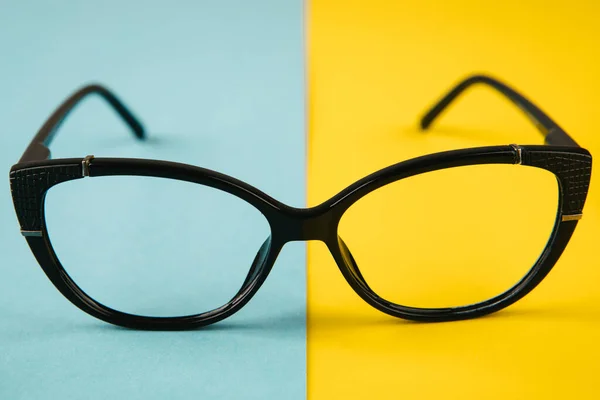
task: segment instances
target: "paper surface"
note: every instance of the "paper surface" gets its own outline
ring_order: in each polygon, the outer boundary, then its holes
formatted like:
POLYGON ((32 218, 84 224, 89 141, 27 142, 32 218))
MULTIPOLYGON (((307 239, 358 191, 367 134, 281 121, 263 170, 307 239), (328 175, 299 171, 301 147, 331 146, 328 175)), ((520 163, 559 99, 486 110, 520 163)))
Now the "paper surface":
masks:
MULTIPOLYGON (((186 332, 144 332, 116 328, 86 315, 62 297, 45 276, 21 237, 9 194, 8 173, 47 116, 69 94, 84 83, 97 82, 107 85, 144 121, 150 139, 145 143, 137 142, 115 114, 97 97, 88 99, 66 120, 52 145, 53 157, 132 157, 171 160, 210 168, 242 179, 292 206, 305 205, 305 171, 303 13, 301 2, 258 1, 192 2, 112 2, 99 4, 68 2, 3 5, 0 14, 0 73, 1 167, 6 179, 0 194, 1 279, 0 289, 0 399, 108 399, 166 399, 305 398, 305 245, 286 245, 263 288, 239 314, 209 329, 186 332)), ((82 220, 74 242, 85 247, 86 231, 95 228, 82 220)), ((174 236, 171 242, 163 242, 157 251, 173 251, 181 242, 174 236)), ((145 235, 161 234, 160 225, 137 233, 145 235)), ((85 208, 85 192, 76 203, 85 208)), ((202 246, 203 237, 197 237, 196 246, 202 246)), ((126 220, 128 213, 113 217, 126 220)))
MULTIPOLYGON (((504 144, 542 144, 544 139, 517 108, 487 88, 474 87, 449 108, 425 135, 417 129, 418 118, 454 84, 471 73, 488 73, 510 84, 537 104, 595 156, 600 149, 598 130, 598 58, 592 50, 600 37, 596 17, 599 11, 596 3, 581 1, 569 3, 507 1, 493 4, 474 1, 356 2, 311 2, 309 17, 309 127, 308 204, 317 204, 366 174, 411 157, 449 149, 504 144)), ((310 399, 351 398, 404 399, 597 398, 599 391, 594 375, 598 363, 600 323, 600 258, 597 247, 600 225, 594 173, 584 216, 562 257, 541 285, 517 304, 492 316, 470 321, 420 325, 392 319, 367 306, 347 285, 324 245, 310 243, 308 255, 308 391, 310 399)), ((399 223, 384 230, 400 251, 410 233, 399 223)), ((484 218, 490 204, 475 204, 467 217, 484 218)), ((426 257, 445 263, 444 253, 432 243, 426 257)), ((437 193, 434 185, 422 193, 424 198, 452 196, 452 192, 437 193)), ((472 241, 473 250, 483 247, 485 236, 472 241)), ((520 215, 514 215, 515 226, 522 229, 520 215)), ((436 224, 424 213, 422 224, 436 224)), ((395 265, 383 265, 393 277, 395 265)), ((461 240, 457 235, 447 240, 461 240)))

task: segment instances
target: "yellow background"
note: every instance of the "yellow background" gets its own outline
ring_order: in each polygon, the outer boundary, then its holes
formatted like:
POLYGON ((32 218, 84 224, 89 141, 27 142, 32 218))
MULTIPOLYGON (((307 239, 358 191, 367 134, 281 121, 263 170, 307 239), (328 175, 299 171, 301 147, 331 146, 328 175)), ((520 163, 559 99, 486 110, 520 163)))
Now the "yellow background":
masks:
MULTIPOLYGON (((600 4, 592 1, 557 2, 535 1, 478 2, 474 1, 334 1, 314 0, 307 5, 308 91, 308 205, 317 205, 362 176, 404 159, 448 149, 509 143, 542 144, 541 135, 517 109, 490 90, 478 86, 463 96, 426 135, 416 129, 417 118, 458 80, 474 72, 489 73, 515 87, 543 109, 592 154, 600 154, 600 4)), ((600 398, 597 369, 600 365, 600 222, 596 189, 597 160, 583 219, 561 259, 543 283, 518 304, 492 316, 468 321, 432 324, 404 322, 385 315, 367 305, 349 288, 323 243, 310 243, 308 255, 308 393, 309 399, 358 398, 391 399, 442 398, 600 398)))

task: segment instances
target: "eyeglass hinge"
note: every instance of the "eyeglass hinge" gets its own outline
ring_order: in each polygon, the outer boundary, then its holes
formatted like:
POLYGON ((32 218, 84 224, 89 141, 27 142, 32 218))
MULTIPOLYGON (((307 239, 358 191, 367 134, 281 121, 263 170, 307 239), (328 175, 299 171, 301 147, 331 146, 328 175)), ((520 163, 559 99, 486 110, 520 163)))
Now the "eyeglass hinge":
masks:
POLYGON ((514 149, 515 153, 515 160, 514 164, 518 165, 522 165, 523 160, 522 157, 522 147, 516 144, 510 144, 510 146, 514 149))
POLYGON ((89 177, 90 175, 89 166, 90 168, 90 164, 91 160, 95 157, 92 155, 87 155, 82 161, 82 176, 85 177, 89 177))

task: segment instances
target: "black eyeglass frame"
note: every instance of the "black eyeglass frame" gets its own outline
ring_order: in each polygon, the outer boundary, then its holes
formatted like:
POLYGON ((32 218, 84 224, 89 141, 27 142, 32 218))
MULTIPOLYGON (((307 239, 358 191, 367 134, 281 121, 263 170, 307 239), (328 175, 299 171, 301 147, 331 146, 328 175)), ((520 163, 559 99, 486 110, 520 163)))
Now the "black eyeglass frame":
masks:
MULTIPOLYGON (((223 320, 241 309, 255 294, 268 276, 282 247, 290 241, 320 240, 326 244, 341 272, 354 291, 371 306, 392 316, 419 321, 448 321, 478 317, 503 309, 523 297, 539 284, 554 266, 568 243, 582 214, 591 176, 591 154, 581 147, 542 111, 511 88, 490 77, 477 75, 461 82, 434 106, 421 120, 422 129, 427 129, 435 118, 463 91, 473 84, 482 83, 490 86, 502 93, 526 113, 545 136, 547 145, 511 145, 470 148, 430 154, 401 162, 380 170, 356 182, 320 205, 309 208, 294 208, 280 202, 261 191, 235 178, 207 169, 180 163, 145 159, 85 157, 51 160, 48 148, 54 133, 69 113, 82 99, 91 94, 97 94, 106 99, 128 124, 138 139, 145 138, 143 127, 128 109, 107 89, 98 85, 86 86, 67 99, 51 116, 36 135, 19 162, 11 168, 10 179, 12 196, 21 231, 35 257, 49 279, 68 300, 85 312, 106 322, 134 329, 161 330, 179 330, 200 327, 223 320), (204 185, 227 192, 251 204, 264 215, 270 226, 271 234, 260 248, 238 293, 225 305, 209 312, 183 317, 149 317, 130 314, 109 308, 88 296, 71 278, 61 264, 51 244, 44 218, 44 201, 46 192, 55 185, 71 180, 115 175, 142 176, 174 179, 204 185), (338 224, 345 211, 365 195, 387 184, 416 175, 448 168, 480 164, 520 164, 544 169, 556 175, 559 191, 559 203, 556 222, 547 244, 536 263, 516 285, 495 297, 483 302, 459 307, 426 309, 403 306, 386 301, 369 288, 348 248, 338 234, 338 224)), ((73 246, 81 246, 78 234, 73 241, 73 246)), ((515 218, 515 229, 519 229, 518 214, 515 218)))

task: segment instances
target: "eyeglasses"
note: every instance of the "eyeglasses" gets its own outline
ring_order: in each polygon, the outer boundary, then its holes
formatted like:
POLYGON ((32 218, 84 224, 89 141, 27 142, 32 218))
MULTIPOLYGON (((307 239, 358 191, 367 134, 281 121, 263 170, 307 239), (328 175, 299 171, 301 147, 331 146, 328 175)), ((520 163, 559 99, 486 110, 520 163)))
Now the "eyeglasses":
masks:
POLYGON ((467 88, 480 83, 497 90, 523 111, 543 134, 547 145, 506 145, 463 149, 432 154, 400 162, 365 177, 318 206, 303 209, 290 207, 242 181, 207 169, 173 162, 141 159, 87 157, 50 159, 49 144, 62 122, 81 100, 94 93, 107 101, 141 141, 146 137, 142 124, 115 95, 100 85, 85 86, 72 95, 49 117, 10 172, 11 191, 21 231, 43 271, 62 294, 82 311, 107 322, 136 329, 188 329, 214 323, 235 314, 253 297, 267 277, 282 247, 290 241, 324 241, 348 284, 366 303, 391 316, 420 321, 447 321, 477 317, 503 309, 526 295, 548 274, 564 250, 582 214, 590 180, 592 156, 536 106, 508 86, 492 78, 477 75, 460 82, 421 118, 423 131, 467 88))

